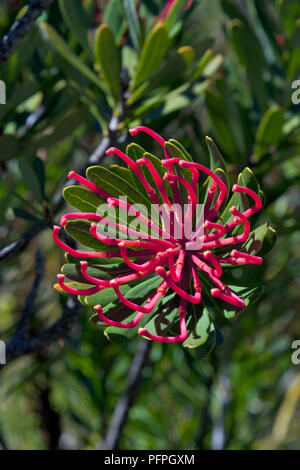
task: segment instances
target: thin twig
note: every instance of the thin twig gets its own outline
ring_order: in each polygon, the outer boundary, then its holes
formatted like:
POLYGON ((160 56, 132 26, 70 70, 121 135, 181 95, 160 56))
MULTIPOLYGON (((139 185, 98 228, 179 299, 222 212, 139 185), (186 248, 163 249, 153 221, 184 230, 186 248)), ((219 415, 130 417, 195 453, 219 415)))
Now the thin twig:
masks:
POLYGON ((8 32, 1 41, 0 46, 0 65, 2 65, 6 62, 16 49, 23 38, 31 29, 34 24, 36 19, 49 7, 53 0, 32 0, 28 6, 27 10, 23 16, 14 23, 8 32))
POLYGON ((120 398, 114 410, 110 425, 101 450, 116 450, 118 446, 119 440, 127 419, 130 408, 137 393, 141 380, 144 367, 148 360, 152 342, 147 340, 144 340, 140 342, 131 365, 128 375, 128 387, 124 394, 120 398))

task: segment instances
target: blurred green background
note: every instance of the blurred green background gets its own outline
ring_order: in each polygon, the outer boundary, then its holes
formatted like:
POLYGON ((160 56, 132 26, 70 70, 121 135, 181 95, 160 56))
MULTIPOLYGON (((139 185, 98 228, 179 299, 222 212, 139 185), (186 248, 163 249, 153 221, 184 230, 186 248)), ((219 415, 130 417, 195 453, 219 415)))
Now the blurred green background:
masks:
MULTIPOLYGON (((65 208, 57 204, 69 170, 87 166, 89 157, 108 133, 112 115, 118 118, 118 126, 113 137, 121 148, 131 141, 126 129, 142 122, 165 136, 182 142, 197 161, 208 162, 205 135, 213 137, 225 158, 233 181, 246 165, 253 170, 267 196, 261 222, 269 220, 278 233, 277 243, 261 265, 247 271, 248 280, 259 278, 265 289, 258 301, 229 326, 224 327, 225 344, 202 360, 196 359, 180 345, 153 344, 143 379, 120 439, 119 449, 300 449, 300 365, 292 364, 293 340, 300 340, 299 279, 300 233, 300 104, 292 103, 292 83, 300 77, 300 3, 296 0, 199 0, 185 8, 187 1, 177 0, 169 13, 160 17, 164 27, 157 35, 158 19, 166 3, 160 0, 149 1, 54 0, 0 71, 0 78, 7 86, 7 105, 0 105, 0 249, 15 241, 35 223, 43 229, 20 254, 1 263, 0 339, 8 341, 15 330, 35 276, 35 250, 40 249, 45 257, 45 272, 30 324, 29 334, 33 336, 53 324, 61 315, 65 299, 52 288, 63 261, 63 254, 52 241, 51 225, 65 208), (103 23, 110 26, 104 53, 97 53, 97 27, 103 23)), ((83 309, 78 322, 65 339, 54 343, 41 353, 20 358, 0 370, 0 449, 96 449, 101 447, 117 400, 126 388, 128 370, 140 339, 120 342, 115 339, 109 342, 100 329, 89 320, 89 313, 83 309)), ((27 2, 2 0, 0 6, 0 36, 5 35, 27 2)), ((153 153, 158 150, 146 136, 135 140, 153 153)), ((101 164, 112 164, 109 156, 101 164)))

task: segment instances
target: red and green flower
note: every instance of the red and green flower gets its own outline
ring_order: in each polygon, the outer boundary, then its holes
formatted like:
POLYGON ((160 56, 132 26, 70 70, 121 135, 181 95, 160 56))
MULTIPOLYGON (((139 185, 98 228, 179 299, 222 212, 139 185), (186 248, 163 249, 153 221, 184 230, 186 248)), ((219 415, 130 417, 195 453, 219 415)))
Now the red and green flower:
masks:
POLYGON ((210 349, 220 342, 220 331, 217 324, 222 313, 226 321, 248 306, 249 302, 260 292, 262 286, 238 286, 232 271, 243 266, 260 265, 263 261, 261 256, 271 248, 275 240, 274 232, 266 223, 251 231, 251 225, 255 223, 263 206, 263 195, 251 170, 247 168, 238 176, 238 183, 231 187, 222 157, 211 139, 207 139, 211 162, 210 168, 194 161, 182 146, 174 140, 167 141, 150 129, 141 126, 130 130, 131 135, 143 132, 153 137, 163 149, 162 159, 148 153, 136 144, 128 145, 126 154, 116 148, 109 148, 107 155, 116 155, 128 166, 90 167, 85 178, 72 171, 68 176, 83 185, 67 187, 64 192, 65 199, 80 211, 62 215, 61 224, 69 235, 92 250, 71 248, 60 236, 61 227, 55 226, 53 232, 54 241, 66 252, 67 263, 58 276, 58 290, 78 296, 82 303, 94 309, 98 316, 99 324, 106 326, 106 334, 114 333, 137 334, 155 341, 166 342, 182 342, 185 347, 210 349), (104 202, 108 208, 115 208, 115 219, 108 222, 97 210, 104 202), (164 216, 158 221, 153 221, 147 210, 153 205, 164 209, 164 216), (107 234, 97 229, 103 223, 108 224, 107 234), (118 233, 118 237, 110 236, 112 224, 118 233), (131 221, 138 220, 139 230, 132 228, 131 221), (202 206, 201 218, 197 217, 196 207, 202 206), (126 224, 121 220, 125 212, 126 224), (145 209, 138 210, 136 203, 145 209))

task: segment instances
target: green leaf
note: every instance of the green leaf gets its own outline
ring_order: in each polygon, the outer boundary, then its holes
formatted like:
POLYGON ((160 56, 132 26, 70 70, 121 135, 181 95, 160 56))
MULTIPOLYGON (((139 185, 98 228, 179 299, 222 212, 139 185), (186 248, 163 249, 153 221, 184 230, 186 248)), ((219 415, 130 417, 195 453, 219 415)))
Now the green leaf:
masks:
POLYGON ((71 205, 76 208, 83 212, 92 212, 96 213, 98 208, 104 201, 91 191, 87 189, 77 186, 69 186, 64 189, 63 194, 64 199, 71 205))
POLYGON ((123 13, 121 4, 121 0, 110 0, 107 4, 104 10, 103 17, 103 23, 109 25, 113 31, 116 38, 117 37, 118 38, 120 33, 123 21, 123 13))
POLYGON ((18 140, 15 136, 11 135, 4 135, 0 136, 0 161, 4 161, 9 160, 13 158, 17 158, 18 156, 19 141, 18 140))
POLYGON ((170 141, 166 142, 165 147, 167 151, 171 157, 184 159, 184 160, 193 162, 193 159, 180 142, 179 142, 174 139, 170 139, 168 140, 170 141))
POLYGON ((136 50, 139 51, 141 46, 141 31, 138 17, 136 9, 134 0, 123 0, 123 5, 124 11, 127 21, 131 39, 136 50))
MULTIPOLYGON (((165 296, 159 301, 150 315, 144 315, 138 326, 132 329, 128 330, 114 327, 110 327, 105 330, 105 334, 109 336, 112 334, 117 334, 131 338, 137 335, 138 328, 145 327, 151 333, 161 335, 166 333, 178 318, 178 307, 174 308, 169 308, 170 300, 174 298, 176 294, 172 293, 171 295, 165 296)), ((161 282, 161 279, 153 278, 149 280, 141 283, 128 291, 125 296, 127 298, 132 297, 133 301, 141 292, 141 299, 145 300, 161 282)), ((126 322, 130 321, 136 316, 137 312, 133 312, 130 316, 126 317, 126 322)), ((138 303, 142 303, 140 300, 138 303)))
POLYGON ((128 145, 126 149, 126 154, 135 161, 141 158, 143 158, 145 151, 144 149, 137 144, 133 143, 132 143, 128 145))
POLYGON ((224 60, 223 56, 220 54, 218 54, 205 64, 205 67, 203 68, 202 75, 203 77, 208 78, 212 77, 219 69, 222 64, 223 64, 224 60))
MULTIPOLYGON (((228 211, 232 206, 236 206, 238 210, 244 211, 244 210, 248 209, 249 205, 248 198, 245 194, 235 192, 232 196, 223 212, 221 216, 221 220, 225 223, 232 219, 232 214, 228 211)), ((260 189, 259 185, 256 179, 254 174, 250 168, 246 167, 238 177, 238 183, 240 186, 247 187, 251 189, 255 192, 260 195, 259 191, 260 189)), ((249 200, 253 200, 249 198, 249 200)))
POLYGON ((139 61, 135 76, 133 80, 132 89, 133 90, 151 74, 158 70, 164 58, 169 46, 169 40, 168 33, 166 27, 161 23, 157 23, 154 27, 148 36, 143 47, 140 60, 139 61))
MULTIPOLYGON (((136 162, 139 159, 144 157, 145 151, 143 148, 138 145, 134 143, 127 145, 126 152, 126 154, 132 159, 136 162)), ((131 171, 132 182, 135 188, 142 194, 146 197, 148 198, 148 196, 145 188, 138 177, 132 172, 131 171)), ((146 178, 145 168, 141 167, 140 169, 146 178)))
POLYGON ((226 154, 227 157, 232 161, 238 161, 239 159, 237 152, 236 144, 229 124, 224 101, 223 102, 223 98, 219 92, 210 88, 206 90, 205 96, 205 100, 215 136, 219 144, 222 144, 222 148, 226 154))
POLYGON ((184 60, 187 67, 193 63, 195 56, 195 50, 190 46, 183 46, 179 48, 177 52, 179 53, 184 60))
MULTIPOLYGON (((108 269, 113 268, 111 269, 117 268, 122 264, 124 263, 123 259, 121 258, 106 259, 104 258, 94 257, 96 258, 82 258, 81 260, 89 261, 88 262, 89 264, 95 266, 102 268, 103 267, 108 269)), ((65 253, 65 258, 68 264, 77 264, 79 260, 68 253, 65 253)))
POLYGON ((49 148, 52 146, 56 146, 58 142, 70 137, 74 134, 75 130, 79 127, 83 120, 85 115, 84 110, 79 108, 75 111, 65 112, 63 117, 57 118, 51 130, 47 135, 43 135, 43 133, 37 133, 33 136, 31 138, 27 145, 24 148, 22 152, 23 156, 31 158, 40 148, 49 148))
POLYGON ((22 175, 23 179, 26 184, 32 191, 40 203, 44 200, 44 176, 41 180, 39 176, 39 171, 43 171, 41 168, 42 163, 36 163, 34 167, 34 161, 29 161, 23 158, 19 160, 19 168, 22 175))
POLYGON ((118 165, 111 165, 109 169, 114 173, 119 176, 130 184, 132 184, 132 180, 131 171, 129 168, 122 167, 118 165))
POLYGON ((45 200, 45 188, 46 180, 45 165, 43 161, 43 160, 38 157, 34 158, 34 159, 32 163, 33 169, 37 178, 39 182, 40 190, 43 197, 45 200))
POLYGON ((213 56, 213 52, 212 49, 208 49, 202 56, 199 61, 192 75, 189 79, 190 82, 193 82, 198 79, 201 75, 206 66, 211 60, 213 56))
MULTIPOLYGON (((87 281, 81 273, 81 269, 79 263, 75 264, 65 264, 62 268, 62 273, 66 275, 70 280, 92 284, 87 281)), ((87 270, 88 275, 104 280, 110 280, 117 275, 116 272, 109 269, 108 270, 104 270, 99 267, 89 266, 87 270)))
POLYGON ((171 304, 170 306, 166 305, 165 307, 161 306, 156 314, 152 316, 152 318, 144 325, 147 330, 152 334, 160 336, 172 336, 178 334, 177 329, 179 321, 178 310, 178 306, 175 307, 171 304))
POLYGON ((42 220, 25 210, 18 208, 14 208, 13 211, 16 217, 22 219, 37 223, 42 223, 42 220))
POLYGON ((90 222, 83 220, 73 220, 69 221, 65 227, 64 227, 66 232, 73 238, 81 243, 85 246, 93 249, 100 252, 109 251, 114 250, 114 247, 104 244, 97 240, 91 235, 89 230, 90 228, 90 222))
POLYGON ((177 32, 178 22, 180 26, 181 21, 179 20, 183 17, 184 9, 186 4, 186 0, 176 0, 172 6, 172 7, 166 19, 165 18, 165 23, 170 32, 172 36, 177 32))
POLYGON ((149 199, 146 199, 142 194, 132 187, 129 183, 119 176, 115 174, 109 170, 103 167, 97 166, 88 168, 86 173, 88 179, 97 185, 102 189, 114 197, 118 198, 123 197, 127 197, 130 204, 141 204, 151 209, 151 205, 149 199))
MULTIPOLYGON (((72 288, 81 289, 86 289, 90 287, 90 285, 85 283, 81 283, 74 281, 70 281, 72 282, 66 282, 65 284, 70 287, 72 288)), ((57 283, 52 287, 60 294, 66 296, 72 296, 73 294, 68 293, 57 283)))
POLYGON ((270 148, 276 149, 279 144, 283 134, 284 116, 282 110, 275 105, 267 110, 262 119, 258 127, 255 140, 254 155, 251 159, 255 162, 259 162, 260 158, 270 151, 270 148))
POLYGON ((93 55, 90 46, 88 42, 87 34, 88 28, 88 21, 85 10, 82 5, 81 0, 72 0, 72 7, 70 7, 70 2, 67 0, 59 0, 59 7, 64 20, 70 30, 75 36, 78 42, 83 48, 86 52, 89 58, 93 59, 93 55))
POLYGON ((217 345, 217 336, 216 329, 214 323, 211 323, 210 329, 209 332, 208 337, 204 343, 203 344, 198 346, 195 350, 195 355, 198 360, 202 360, 203 359, 209 355, 209 353, 213 351, 217 345))
POLYGON ((256 255, 263 256, 267 254, 273 247, 276 242, 277 236, 276 231, 266 223, 260 226, 250 233, 249 237, 246 243, 243 247, 243 250, 252 255, 256 255))
POLYGON ((245 68, 249 78, 249 82, 252 88, 253 93, 259 106, 263 110, 265 110, 267 106, 267 98, 268 94, 265 81, 261 78, 268 69, 268 65, 266 61, 262 47, 256 35, 250 27, 249 25, 238 19, 233 19, 228 25, 228 34, 234 48, 242 64, 245 68))
MULTIPOLYGON (((231 306, 227 303, 223 303, 222 307, 224 307, 224 317, 230 320, 242 312, 262 294, 264 290, 264 286, 248 287, 232 285, 228 285, 229 288, 242 299, 245 303, 245 307, 242 311, 231 306)), ((218 298, 217 301, 218 303, 218 298)), ((220 303, 221 306, 221 302, 220 303)))
POLYGON ((217 146, 214 142, 210 137, 206 136, 206 143, 208 147, 210 158, 210 168, 213 172, 214 171, 218 168, 220 168, 224 170, 224 172, 226 172, 226 168, 224 160, 217 146))
POLYGON ((191 330, 187 339, 184 341, 183 346, 190 349, 196 348, 206 343, 209 337, 211 330, 211 326, 212 324, 209 313, 206 307, 204 307, 199 319, 196 312, 194 307, 194 314, 196 318, 191 319, 194 321, 189 322, 188 329, 191 330))
POLYGON ((114 35, 109 25, 103 24, 97 30, 95 41, 95 55, 105 80, 113 95, 116 101, 120 98, 120 82, 121 60, 120 50, 116 45, 114 35))
MULTIPOLYGON (((91 307, 93 307, 97 305, 101 305, 104 309, 104 313, 107 314, 107 308, 105 307, 109 306, 114 307, 113 302, 117 302, 118 298, 113 288, 108 288, 104 290, 97 293, 96 294, 84 297, 85 304, 91 307)), ((120 290, 123 296, 129 290, 129 286, 127 285, 121 285, 120 290)))
MULTIPOLYGON (((182 150, 183 147, 177 142, 176 142, 173 138, 171 143, 171 141, 167 141, 164 146, 166 151, 170 157, 174 158, 178 158, 189 161, 192 161, 191 158, 184 149, 182 150)), ((174 165, 178 174, 181 175, 191 183, 192 179, 192 175, 190 170, 179 167, 179 165, 174 165)))

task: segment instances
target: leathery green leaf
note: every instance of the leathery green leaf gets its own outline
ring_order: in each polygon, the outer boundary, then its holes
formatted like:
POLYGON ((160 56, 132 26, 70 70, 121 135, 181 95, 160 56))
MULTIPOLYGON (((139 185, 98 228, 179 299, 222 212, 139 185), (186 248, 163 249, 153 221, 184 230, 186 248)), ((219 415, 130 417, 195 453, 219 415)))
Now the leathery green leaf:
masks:
POLYGON ((131 205, 134 204, 140 204, 150 208, 151 205, 149 200, 140 193, 134 188, 126 181, 122 178, 109 170, 103 167, 97 166, 88 168, 86 173, 88 179, 100 187, 105 191, 110 194, 114 197, 118 198, 123 197, 127 197, 128 201, 131 205))
POLYGON ((97 30, 95 41, 95 53, 96 59, 100 67, 103 77, 111 91, 115 99, 118 100, 120 95, 120 81, 121 59, 120 51, 115 42, 114 34, 109 25, 103 24, 97 30))
POLYGON ((151 74, 158 70, 164 58, 169 46, 169 41, 168 32, 166 28, 163 23, 158 23, 153 29, 150 33, 146 40, 142 50, 141 57, 137 67, 136 74, 133 81, 132 90, 133 90, 143 81, 151 74))
POLYGON ((89 190, 78 186, 68 186, 63 191, 63 196, 66 201, 71 205, 76 208, 84 212, 97 212, 99 205, 104 201, 95 194, 89 190))
POLYGON ((283 132, 283 128, 284 120, 283 111, 279 108, 277 106, 273 106, 267 110, 262 119, 257 130, 254 149, 254 154, 252 160, 255 162, 259 161, 261 157, 268 152, 270 148, 276 148, 280 142, 283 132))

